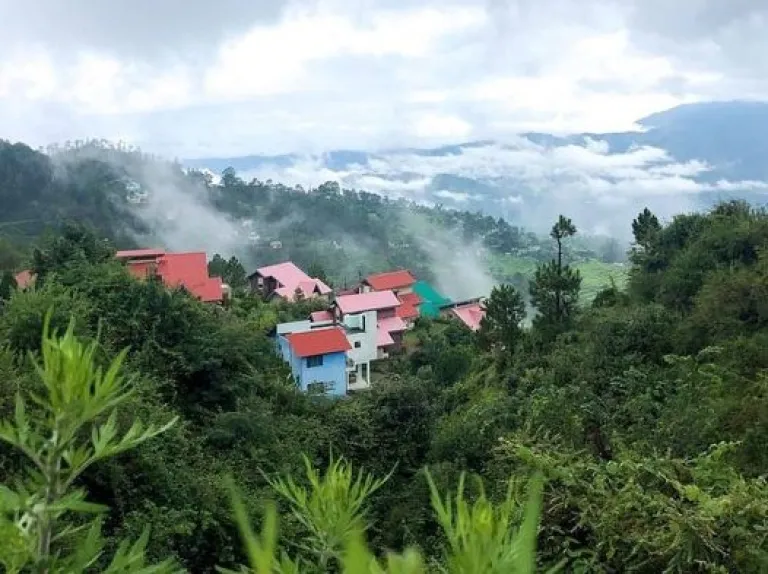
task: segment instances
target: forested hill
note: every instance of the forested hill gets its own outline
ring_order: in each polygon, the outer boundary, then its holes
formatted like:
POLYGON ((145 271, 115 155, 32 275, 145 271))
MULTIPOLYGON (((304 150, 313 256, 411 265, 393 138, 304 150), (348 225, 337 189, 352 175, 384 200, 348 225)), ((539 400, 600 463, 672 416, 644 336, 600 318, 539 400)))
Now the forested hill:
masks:
MULTIPOLYGON (((376 364, 372 388, 341 400, 301 394, 268 336, 276 322, 306 318, 311 301, 272 304, 238 291, 225 306, 209 306, 158 281, 139 281, 114 259, 114 246, 80 230, 38 239, 32 270, 38 276, 34 290, 19 291, 4 285, 0 317, 0 563, 9 572, 218 572, 250 562, 254 572, 519 573, 543 570, 560 565, 565 572, 762 573, 768 571, 768 259, 768 214, 741 203, 725 203, 708 213, 681 215, 665 226, 648 210, 629 223, 635 239, 627 288, 605 288, 589 306, 579 306, 579 274, 556 259, 537 266, 529 291, 538 315, 527 327, 522 294, 507 285, 493 290, 486 304, 486 318, 477 335, 451 319, 420 320, 406 335, 405 353, 376 364), (233 507, 242 530, 251 521, 259 535, 246 552, 239 537, 233 507), (233 483, 241 502, 232 505, 233 483)), ((563 216, 554 228, 551 244, 571 245, 575 226, 563 216)))
MULTIPOLYGON (((248 268, 290 259, 302 267, 321 266, 336 284, 350 283, 370 272, 402 267, 411 269, 420 277, 449 285, 454 297, 486 295, 494 283, 510 282, 524 288, 537 263, 548 259, 552 253, 551 242, 503 219, 485 214, 429 207, 359 191, 342 189, 330 181, 311 190, 292 188, 270 181, 243 181, 230 169, 216 186, 204 172, 186 172, 180 165, 105 142, 80 142, 39 152, 20 144, 0 143, 0 239, 5 238, 0 267, 20 266, 25 246, 45 228, 67 219, 89 224, 121 248, 158 245, 177 250, 199 250, 237 256, 248 268)), ((581 266, 591 295, 613 275, 620 280, 624 271, 613 264, 624 260, 623 247, 610 238, 585 238, 580 234, 565 256, 581 266)))

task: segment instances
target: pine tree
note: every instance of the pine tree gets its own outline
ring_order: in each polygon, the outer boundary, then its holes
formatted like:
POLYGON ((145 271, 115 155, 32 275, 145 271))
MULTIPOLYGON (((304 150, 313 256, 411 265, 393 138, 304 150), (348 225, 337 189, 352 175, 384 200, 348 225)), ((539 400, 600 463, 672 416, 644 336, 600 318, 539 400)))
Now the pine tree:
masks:
POLYGON ((578 231, 570 219, 560 215, 558 220, 551 229, 550 236, 557 242, 557 253, 556 258, 547 263, 538 266, 533 280, 530 285, 530 292, 532 304, 536 307, 538 314, 534 321, 534 327, 547 339, 553 338, 570 326, 577 310, 578 298, 581 285, 581 277, 578 270, 563 262, 563 241, 578 231))

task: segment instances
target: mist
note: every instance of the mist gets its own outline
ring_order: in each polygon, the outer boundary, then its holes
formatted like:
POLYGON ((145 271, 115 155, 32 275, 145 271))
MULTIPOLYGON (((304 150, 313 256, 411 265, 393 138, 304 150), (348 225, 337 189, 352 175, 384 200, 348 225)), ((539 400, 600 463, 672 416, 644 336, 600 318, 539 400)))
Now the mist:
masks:
POLYGON ((458 231, 452 232, 438 227, 421 214, 403 210, 400 217, 407 232, 414 236, 420 246, 428 254, 430 270, 434 276, 437 290, 442 294, 454 300, 464 300, 488 295, 497 282, 492 277, 484 257, 484 249, 479 242, 466 243, 458 231))
POLYGON ((148 237, 138 236, 138 240, 145 241, 153 239, 160 241, 163 247, 173 251, 206 251, 210 256, 215 252, 227 257, 244 252, 243 234, 245 229, 241 222, 215 209, 210 203, 206 186, 182 176, 170 166, 159 164, 151 164, 143 167, 137 177, 146 193, 145 200, 134 207, 133 211, 152 231, 152 235, 148 237))

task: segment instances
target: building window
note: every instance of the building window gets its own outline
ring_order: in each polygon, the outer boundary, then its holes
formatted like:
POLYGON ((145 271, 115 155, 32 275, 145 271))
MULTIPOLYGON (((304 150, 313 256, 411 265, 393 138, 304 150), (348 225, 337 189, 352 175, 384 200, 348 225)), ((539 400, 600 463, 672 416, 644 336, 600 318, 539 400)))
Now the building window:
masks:
POLYGON ((359 341, 355 341, 354 343, 354 347, 357 348, 361 348, 361 342, 359 341))
POLYGON ((312 356, 308 357, 306 361, 307 364, 307 368, 319 367, 323 365, 323 357, 321 354, 316 356, 312 356))

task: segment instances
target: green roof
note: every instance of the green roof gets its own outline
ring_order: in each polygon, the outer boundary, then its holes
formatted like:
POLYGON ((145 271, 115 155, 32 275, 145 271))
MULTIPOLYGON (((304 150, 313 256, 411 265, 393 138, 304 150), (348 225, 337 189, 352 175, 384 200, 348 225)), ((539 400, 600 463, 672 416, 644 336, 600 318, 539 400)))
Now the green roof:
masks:
POLYGON ((412 290, 423 300, 419 307, 420 316, 433 317, 437 317, 442 306, 449 304, 451 300, 439 294, 429 283, 420 280, 415 283, 412 290))

